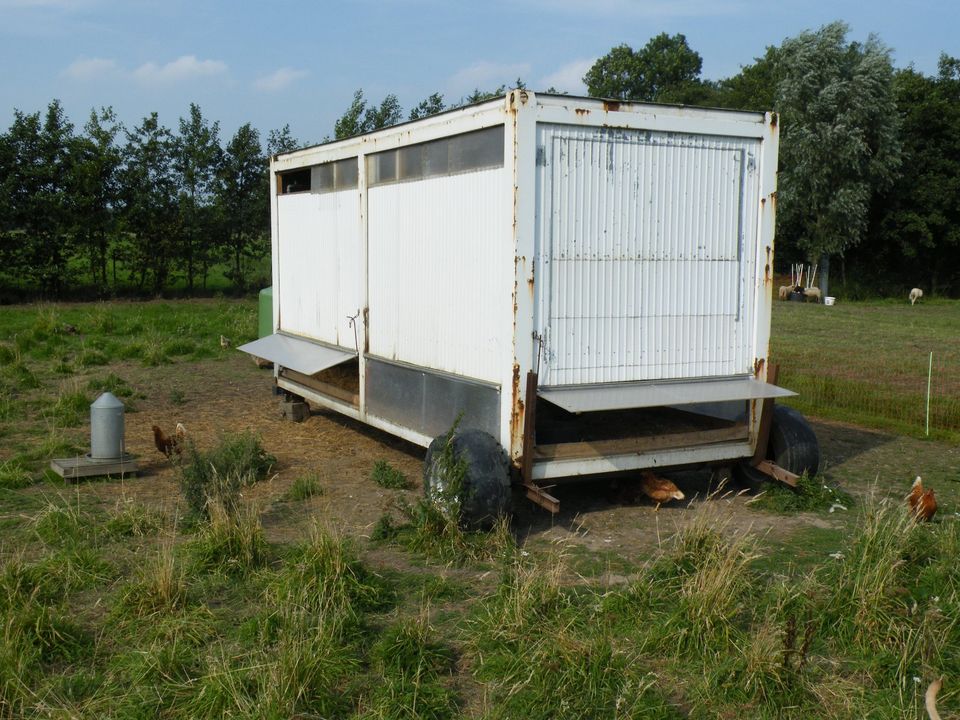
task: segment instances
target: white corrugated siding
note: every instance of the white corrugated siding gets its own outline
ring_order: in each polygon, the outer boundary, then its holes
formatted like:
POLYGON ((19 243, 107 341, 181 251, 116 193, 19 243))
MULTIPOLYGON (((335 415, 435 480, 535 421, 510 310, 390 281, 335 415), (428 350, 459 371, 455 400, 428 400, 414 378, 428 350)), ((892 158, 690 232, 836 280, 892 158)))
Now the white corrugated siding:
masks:
POLYGON ((368 205, 369 341, 373 355, 492 382, 501 381, 504 343, 510 344, 509 310, 512 290, 512 270, 504 170, 499 168, 372 187, 369 191, 368 205))
POLYGON ((347 317, 355 315, 363 305, 360 268, 361 258, 359 223, 359 195, 356 189, 336 192, 281 195, 277 199, 279 250, 279 277, 274 290, 274 301, 279 304, 281 331, 312 338, 354 350, 356 346, 354 332, 347 317))
POLYGON ((543 125, 538 126, 537 242, 539 289, 537 325, 545 337, 542 384, 555 385, 737 375, 752 372, 758 184, 758 140, 617 129, 543 125))

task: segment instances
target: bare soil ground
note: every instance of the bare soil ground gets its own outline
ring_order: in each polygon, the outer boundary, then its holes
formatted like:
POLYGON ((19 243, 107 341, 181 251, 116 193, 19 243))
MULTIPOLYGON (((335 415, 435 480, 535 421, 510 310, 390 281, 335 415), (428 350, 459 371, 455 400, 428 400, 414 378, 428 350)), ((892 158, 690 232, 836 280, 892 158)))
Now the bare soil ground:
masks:
MULTIPOLYGON (((327 411, 315 409, 307 420, 298 424, 282 419, 270 371, 256 368, 247 355, 228 351, 221 360, 146 368, 134 364, 116 369, 143 396, 126 418, 127 450, 139 457, 140 471, 136 478, 82 483, 77 490, 112 507, 119 497, 131 498, 170 513, 182 508, 175 465, 154 449, 151 427, 155 423, 170 432, 181 421, 201 449, 213 445, 221 432, 251 429, 261 434, 266 451, 278 457, 272 478, 248 490, 248 498, 261 506, 268 540, 287 543, 302 538, 313 517, 319 515, 351 537, 366 538, 376 522, 402 494, 412 501, 420 494, 423 449, 327 411), (410 490, 386 490, 372 481, 370 472, 376 460, 384 460, 407 475, 415 486, 410 490), (285 502, 283 498, 296 478, 314 473, 324 492, 304 502, 285 502)), ((706 471, 679 473, 673 478, 691 501, 662 506, 659 511, 645 498, 637 499, 624 482, 590 481, 557 486, 554 491, 561 501, 562 512, 554 518, 517 494, 514 530, 521 542, 539 544, 562 540, 590 555, 594 573, 628 571, 631 565, 644 561, 691 516, 690 507, 702 502, 712 502, 733 528, 751 528, 778 546, 790 546, 792 537, 808 528, 840 530, 851 522, 856 510, 783 517, 749 508, 750 496, 717 488, 718 477, 706 471)), ((954 446, 887 435, 839 423, 814 421, 825 466, 823 477, 857 496, 872 492, 899 498, 906 493, 915 474, 923 475, 926 483, 936 488, 943 513, 953 513, 957 503, 960 450, 954 446)))

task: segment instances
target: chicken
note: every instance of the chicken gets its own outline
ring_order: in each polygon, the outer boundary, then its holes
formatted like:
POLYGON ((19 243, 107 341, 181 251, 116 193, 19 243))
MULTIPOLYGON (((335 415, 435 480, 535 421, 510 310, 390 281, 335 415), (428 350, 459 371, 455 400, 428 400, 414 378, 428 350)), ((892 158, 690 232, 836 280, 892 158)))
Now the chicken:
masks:
POLYGON ((220 344, 221 348, 228 348, 232 346, 232 341, 228 338, 223 335, 220 335, 220 344))
POLYGON ((911 509, 912 516, 918 521, 930 521, 936 513, 937 505, 933 489, 924 490, 921 477, 917 476, 906 499, 911 509))
POLYGON ((174 454, 179 454, 182 452, 181 445, 186 436, 186 429, 181 423, 177 423, 176 429, 175 433, 171 436, 166 435, 159 426, 153 424, 152 428, 156 449, 169 458, 174 454))
POLYGON ((641 473, 641 477, 639 485, 641 491, 657 503, 657 511, 662 503, 672 500, 682 500, 686 497, 672 481, 659 477, 649 470, 646 470, 641 473))

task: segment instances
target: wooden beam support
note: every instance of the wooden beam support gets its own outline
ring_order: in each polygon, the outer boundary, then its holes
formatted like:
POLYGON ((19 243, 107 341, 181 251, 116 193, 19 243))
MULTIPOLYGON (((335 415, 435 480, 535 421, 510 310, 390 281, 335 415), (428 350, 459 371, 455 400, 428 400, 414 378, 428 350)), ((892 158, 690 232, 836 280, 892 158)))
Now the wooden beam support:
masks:
POLYGON ((779 481, 793 488, 796 488, 799 476, 783 468, 768 460, 761 460, 755 467, 762 472, 779 481))

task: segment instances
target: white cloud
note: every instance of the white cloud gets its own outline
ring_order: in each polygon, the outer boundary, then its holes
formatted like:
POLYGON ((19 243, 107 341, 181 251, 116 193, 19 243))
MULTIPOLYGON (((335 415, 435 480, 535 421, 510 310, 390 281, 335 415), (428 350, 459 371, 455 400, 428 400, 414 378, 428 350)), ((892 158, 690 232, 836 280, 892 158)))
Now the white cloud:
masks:
POLYGON ((448 83, 452 94, 470 94, 474 89, 491 90, 504 84, 511 88, 517 77, 522 79, 530 73, 530 65, 525 63, 503 64, 486 61, 479 61, 455 73, 448 83))
POLYGON ((185 55, 163 65, 152 62, 145 63, 133 71, 132 76, 142 83, 151 85, 160 84, 169 84, 184 80, 222 75, 226 73, 228 69, 226 63, 218 60, 199 60, 195 55, 185 55))
POLYGON ((574 60, 565 64, 554 72, 543 77, 536 89, 544 90, 552 86, 561 92, 565 92, 575 95, 586 95, 586 86, 581 79, 595 62, 597 58, 587 58, 574 60))
POLYGON ((283 67, 268 75, 262 76, 255 81, 254 86, 256 89, 264 92, 276 92, 285 89, 298 80, 308 75, 307 71, 303 70, 299 70, 287 67, 283 67))
POLYGON ((62 74, 67 77, 76 80, 85 81, 102 79, 104 76, 117 73, 119 69, 117 64, 113 59, 95 58, 79 58, 73 62, 63 70, 62 74))

